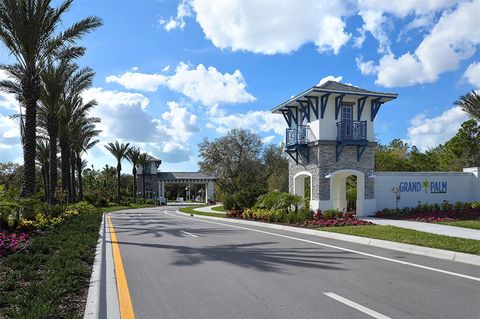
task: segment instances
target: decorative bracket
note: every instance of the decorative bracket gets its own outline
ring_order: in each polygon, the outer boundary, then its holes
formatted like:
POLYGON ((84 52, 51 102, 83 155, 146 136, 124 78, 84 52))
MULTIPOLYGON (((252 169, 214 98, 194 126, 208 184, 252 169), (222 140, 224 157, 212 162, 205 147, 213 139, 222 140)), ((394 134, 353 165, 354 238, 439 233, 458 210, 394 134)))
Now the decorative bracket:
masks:
POLYGON ((283 110, 281 111, 288 125, 288 127, 291 127, 291 116, 289 111, 283 110))
POLYGON ((338 160, 344 148, 344 145, 342 144, 338 144, 337 142, 336 147, 336 162, 338 162, 338 160))
POLYGON ((383 103, 384 102, 380 102, 381 98, 379 96, 378 98, 372 99, 371 104, 371 120, 372 122, 375 118, 380 108, 383 103))
POLYGON ((306 117, 309 123, 310 121, 310 109, 309 102, 304 100, 297 100, 297 101, 301 106, 301 112, 302 116, 300 124, 302 124, 306 117))
POLYGON ((325 118, 324 117, 324 113, 325 113, 328 102, 328 101, 330 94, 331 93, 328 93, 321 96, 321 119, 325 118))
POLYGON ((319 100, 317 96, 306 96, 304 97, 308 99, 307 100, 317 119, 319 118, 319 110, 318 108, 319 100), (311 101, 313 100, 314 102, 311 101))
POLYGON ((335 119, 337 120, 343 100, 345 94, 338 95, 340 96, 335 97, 335 119))
POLYGON ((357 145, 357 162, 359 162, 361 157, 363 154, 367 146, 368 145, 357 145))
POLYGON ((357 120, 360 121, 361 117, 366 101, 368 97, 362 97, 357 100, 357 108, 358 106, 357 113, 357 120))

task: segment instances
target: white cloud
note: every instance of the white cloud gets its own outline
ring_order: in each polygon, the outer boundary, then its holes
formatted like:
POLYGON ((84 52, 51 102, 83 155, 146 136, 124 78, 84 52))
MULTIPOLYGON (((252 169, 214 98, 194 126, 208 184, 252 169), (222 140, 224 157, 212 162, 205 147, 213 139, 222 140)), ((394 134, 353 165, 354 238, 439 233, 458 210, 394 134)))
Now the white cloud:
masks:
POLYGON ((170 65, 167 65, 160 71, 165 73, 168 72, 170 69, 170 65))
POLYGON ((422 15, 448 8, 462 1, 454 0, 407 0, 397 1, 375 0, 358 0, 358 6, 360 10, 372 10, 372 9, 390 13, 400 18, 403 18, 412 13, 418 15, 422 15))
POLYGON ((480 42, 480 28, 478 28, 478 19, 474 12, 480 12, 480 1, 462 3, 453 11, 445 11, 437 23, 423 40, 417 48, 414 53, 407 52, 397 58, 391 53, 387 54, 380 59, 379 63, 376 67, 377 75, 376 83, 387 87, 406 86, 417 84, 435 82, 438 78, 439 74, 457 69, 461 61, 469 58, 475 53, 476 47, 480 42))
POLYGON ((101 144, 116 140, 120 140, 141 146, 144 151, 149 151, 160 157, 167 162, 180 162, 188 160, 191 154, 188 142, 192 132, 196 129, 196 116, 187 112, 186 109, 174 102, 169 102, 168 106, 170 111, 163 114, 161 119, 155 119, 146 111, 149 101, 146 97, 138 93, 111 91, 95 87, 87 90, 82 94, 85 100, 95 99, 99 105, 93 109, 92 115, 101 118, 102 122, 97 127, 103 131, 100 135, 101 144), (179 116, 174 118, 173 114, 179 116))
POLYGON ((272 135, 270 135, 262 138, 262 142, 265 144, 269 144, 269 143, 273 142, 273 140, 278 136, 272 135))
POLYGON ((374 63, 375 62, 371 60, 363 62, 363 57, 359 56, 361 57, 356 57, 355 59, 357 67, 361 72, 364 75, 376 74, 376 67, 374 63))
POLYGON ((480 89, 480 62, 476 62, 469 65, 464 74, 464 77, 467 79, 468 83, 469 83, 478 89, 480 89))
POLYGON ((125 106, 139 105, 143 109, 145 109, 149 103, 149 99, 144 96, 144 95, 137 93, 122 92, 118 91, 105 90, 102 88, 97 87, 93 87, 88 89, 82 93, 82 97, 87 101, 95 99, 100 105, 107 105, 113 108, 125 106))
POLYGON ((182 142, 187 142, 192 135, 194 133, 199 131, 199 128, 197 124, 198 119, 196 115, 188 112, 186 107, 180 106, 176 101, 170 101, 166 103, 169 108, 169 112, 162 113, 162 117, 168 124, 166 130, 170 136, 172 136, 175 140, 179 140, 182 142))
POLYGON ((435 147, 440 144, 444 143, 453 137, 457 132, 463 122, 468 120, 468 116, 458 107, 454 107, 447 110, 438 116, 430 118, 427 118, 425 114, 420 114, 411 119, 407 134, 408 138, 408 144, 415 145, 422 151, 435 147))
MULTIPOLYGON (((0 91, 0 108, 3 108, 12 111, 18 112, 19 108, 19 104, 17 100, 13 94, 5 93, 0 91)), ((6 80, 9 78, 7 72, 3 70, 0 70, 0 81, 2 80, 6 80)))
POLYGON ((210 127, 215 128, 217 132, 223 134, 234 128, 239 128, 250 129, 259 132, 270 132, 272 131, 279 135, 283 136, 285 133, 286 124, 282 116, 277 114, 273 114, 268 111, 251 111, 244 113, 238 113, 227 115, 211 117, 210 119, 211 123, 210 127))
POLYGON ((340 0, 324 1, 320 2, 313 0, 302 1, 301 5, 294 1, 286 0, 266 0, 262 1, 244 0, 216 1, 210 0, 192 0, 187 2, 183 0, 178 7, 177 18, 162 21, 166 28, 181 28, 185 26, 183 17, 188 16, 192 11, 206 36, 215 46, 222 49, 230 49, 234 51, 248 51, 265 54, 289 53, 295 51, 308 42, 315 44, 320 52, 331 51, 336 55, 341 48, 350 39, 350 34, 345 32, 345 23, 342 18, 349 14, 346 3, 340 0), (186 3, 191 9, 184 9, 186 3), (189 13, 184 15, 183 10, 189 13))
POLYGON ((341 82, 343 77, 341 76, 336 77, 332 75, 328 75, 330 76, 323 77, 319 82, 317 85, 318 86, 320 86, 325 83, 329 81, 341 82))
MULTIPOLYGON (((358 13, 362 16, 364 23, 362 28, 363 32, 363 38, 366 32, 370 32, 373 36, 379 43, 378 52, 382 53, 386 53, 390 52, 390 40, 387 34, 388 26, 389 24, 387 18, 382 11, 378 10, 363 10, 358 13)), ((357 40, 355 45, 360 46, 357 40)), ((361 42, 363 43, 363 39, 361 42)))
POLYGON ((106 77, 106 83, 117 83, 128 89, 135 89, 144 91, 149 92, 153 92, 157 90, 159 86, 165 83, 168 77, 160 74, 148 74, 136 72, 129 72, 131 71, 125 73, 120 76, 116 76, 112 75, 106 77))
POLYGON ((242 103, 254 101, 255 97, 246 91, 246 83, 241 73, 238 69, 231 73, 221 73, 216 68, 211 66, 207 68, 201 63, 194 68, 182 62, 180 62, 176 69, 174 74, 170 76, 159 74, 151 74, 127 72, 119 76, 107 76, 106 82, 115 82, 129 89, 135 89, 150 92, 157 90, 159 86, 165 86, 174 91, 181 93, 196 102, 200 102, 207 106, 214 106, 225 103, 242 103))
POLYGON ((166 31, 170 31, 176 29, 184 30, 182 29, 184 29, 186 25, 185 20, 186 17, 188 17, 192 16, 191 8, 189 2, 186 0, 182 0, 177 7, 177 14, 174 18, 172 15, 168 20, 164 19, 163 18, 159 20, 160 25, 164 25, 163 26, 166 31))

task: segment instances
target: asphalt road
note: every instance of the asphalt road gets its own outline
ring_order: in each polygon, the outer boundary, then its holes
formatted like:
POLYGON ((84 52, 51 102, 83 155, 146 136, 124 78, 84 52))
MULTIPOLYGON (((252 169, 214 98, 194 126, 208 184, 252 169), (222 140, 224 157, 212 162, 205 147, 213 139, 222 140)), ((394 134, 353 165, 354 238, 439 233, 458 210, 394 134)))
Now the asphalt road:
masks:
POLYGON ((115 228, 136 318, 203 318, 207 319, 244 318, 464 318, 472 319, 480 317, 480 267, 402 253, 378 248, 271 229, 238 225, 224 221, 218 223, 176 214, 176 207, 160 207, 113 213, 111 219, 115 228), (413 266, 384 259, 384 257, 417 265, 413 266), (367 257, 355 251, 371 254, 367 257))

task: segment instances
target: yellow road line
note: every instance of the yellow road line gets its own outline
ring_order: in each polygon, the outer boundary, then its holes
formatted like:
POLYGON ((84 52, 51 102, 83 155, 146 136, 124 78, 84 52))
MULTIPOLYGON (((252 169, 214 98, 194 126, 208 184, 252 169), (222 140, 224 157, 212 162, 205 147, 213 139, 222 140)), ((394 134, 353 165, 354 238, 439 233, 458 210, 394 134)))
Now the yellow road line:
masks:
POLYGON ((120 312, 120 319, 133 319, 135 318, 133 310, 133 306, 131 300, 124 269, 119 247, 117 240, 116 234, 110 216, 108 215, 109 230, 110 230, 112 246, 113 255, 115 268, 118 296, 120 312))

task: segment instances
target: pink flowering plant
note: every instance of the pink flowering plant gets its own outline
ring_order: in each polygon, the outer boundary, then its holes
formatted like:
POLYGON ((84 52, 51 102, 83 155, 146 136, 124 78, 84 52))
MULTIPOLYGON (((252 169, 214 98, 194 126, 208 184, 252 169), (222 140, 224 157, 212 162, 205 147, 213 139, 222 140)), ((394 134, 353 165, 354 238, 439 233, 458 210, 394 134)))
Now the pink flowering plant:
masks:
POLYGON ((0 257, 4 256, 9 253, 12 253, 21 249, 24 248, 28 241, 28 235, 25 233, 10 233, 3 230, 0 234, 0 257))
POLYGON ((384 209, 376 213, 376 217, 395 219, 400 219, 424 222, 443 222, 463 220, 468 220, 480 218, 480 203, 458 203, 452 204, 448 202, 444 202, 441 204, 423 204, 413 208, 408 207, 399 209, 384 209))

